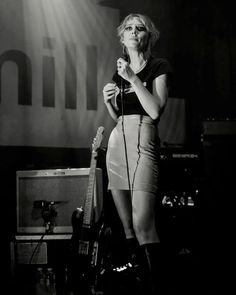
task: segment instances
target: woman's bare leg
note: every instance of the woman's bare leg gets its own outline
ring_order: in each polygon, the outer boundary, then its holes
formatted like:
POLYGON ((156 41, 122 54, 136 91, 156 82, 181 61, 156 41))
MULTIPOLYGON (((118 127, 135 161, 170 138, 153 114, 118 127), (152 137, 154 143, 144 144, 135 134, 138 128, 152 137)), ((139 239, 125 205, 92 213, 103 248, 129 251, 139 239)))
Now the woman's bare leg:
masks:
POLYGON ((133 225, 135 233, 140 245, 150 243, 159 243, 160 241, 159 237, 157 233, 156 228, 155 209, 156 195, 148 192, 134 191, 133 194, 132 204, 133 220, 133 225))
POLYGON ((127 239, 129 239, 135 237, 135 235, 133 227, 132 212, 132 208, 131 195, 129 191, 127 190, 112 190, 112 194, 113 198, 118 214, 123 225, 124 230, 126 238, 127 239))

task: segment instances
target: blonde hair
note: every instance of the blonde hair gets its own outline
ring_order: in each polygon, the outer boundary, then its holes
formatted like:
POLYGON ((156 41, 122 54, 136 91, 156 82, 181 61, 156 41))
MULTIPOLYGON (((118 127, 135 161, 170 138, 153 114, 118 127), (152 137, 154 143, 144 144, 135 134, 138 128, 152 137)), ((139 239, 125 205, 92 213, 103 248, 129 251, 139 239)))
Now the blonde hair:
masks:
POLYGON ((136 18, 140 19, 139 20, 144 26, 149 36, 147 43, 148 44, 145 44, 144 48, 141 49, 143 53, 146 57, 147 58, 151 55, 151 51, 152 49, 155 45, 160 36, 160 32, 159 31, 156 27, 155 25, 149 17, 145 15, 136 13, 132 13, 128 15, 127 15, 118 27, 117 30, 118 37, 120 38, 120 42, 123 48, 123 54, 127 56, 128 56, 127 50, 123 44, 123 37, 126 25, 129 20, 136 18))

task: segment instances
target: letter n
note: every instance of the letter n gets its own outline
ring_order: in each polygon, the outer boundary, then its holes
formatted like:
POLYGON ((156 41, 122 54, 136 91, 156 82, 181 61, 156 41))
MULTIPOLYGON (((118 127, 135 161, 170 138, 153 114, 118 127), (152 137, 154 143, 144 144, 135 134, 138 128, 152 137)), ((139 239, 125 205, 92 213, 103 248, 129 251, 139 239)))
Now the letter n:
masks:
MULTIPOLYGON (((18 104, 21 105, 32 105, 32 69, 31 62, 28 56, 24 53, 18 50, 9 50, 5 52, 0 56, 0 71, 2 71, 2 68, 5 62, 9 61, 13 62, 17 65, 18 69, 18 104)), ((0 80, 0 103, 1 101, 1 86, 2 80, 0 80)))

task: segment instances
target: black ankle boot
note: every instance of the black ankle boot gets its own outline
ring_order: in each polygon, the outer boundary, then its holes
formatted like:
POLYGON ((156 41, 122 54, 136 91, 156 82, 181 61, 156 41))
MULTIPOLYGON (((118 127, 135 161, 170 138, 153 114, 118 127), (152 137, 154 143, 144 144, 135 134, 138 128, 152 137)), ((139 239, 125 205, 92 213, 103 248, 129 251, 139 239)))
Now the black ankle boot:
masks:
POLYGON ((145 244, 141 246, 143 248, 146 258, 146 283, 148 288, 148 292, 145 294, 156 295, 162 295, 163 293, 163 251, 162 251, 160 243, 151 243, 149 244, 145 244))
POLYGON ((131 268, 132 276, 137 287, 139 291, 139 292, 135 294, 144 294, 143 289, 143 288, 146 284, 145 283, 145 268, 144 266, 146 262, 146 258, 144 253, 136 238, 128 238, 130 239, 126 239, 126 243, 128 251, 128 259, 131 265, 131 268))
POLYGON ((126 243, 128 251, 128 259, 131 261, 129 261, 134 267, 139 264, 139 258, 140 246, 136 238, 128 238, 130 239, 126 239, 126 243))

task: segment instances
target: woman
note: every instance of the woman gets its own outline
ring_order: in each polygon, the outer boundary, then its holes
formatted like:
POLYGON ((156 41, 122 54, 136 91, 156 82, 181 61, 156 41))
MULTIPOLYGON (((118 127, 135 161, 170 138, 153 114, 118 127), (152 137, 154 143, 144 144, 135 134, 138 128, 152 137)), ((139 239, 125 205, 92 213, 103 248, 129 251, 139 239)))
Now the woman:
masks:
POLYGON ((124 57, 117 60, 117 70, 113 77, 113 82, 105 85, 103 90, 104 102, 110 115, 117 123, 110 136, 108 144, 107 157, 108 187, 111 191, 118 213, 123 225, 127 244, 130 250, 130 255, 134 261, 137 257, 137 244, 143 249, 146 256, 152 280, 152 288, 156 290, 153 276, 157 273, 158 265, 157 257, 160 252, 160 240, 156 230, 155 209, 155 203, 158 196, 159 176, 159 155, 160 145, 157 126, 167 101, 168 93, 170 66, 165 59, 157 58, 152 55, 152 50, 159 37, 159 32, 153 23, 147 16, 139 14, 129 14, 118 27, 118 34, 123 50, 124 57))

